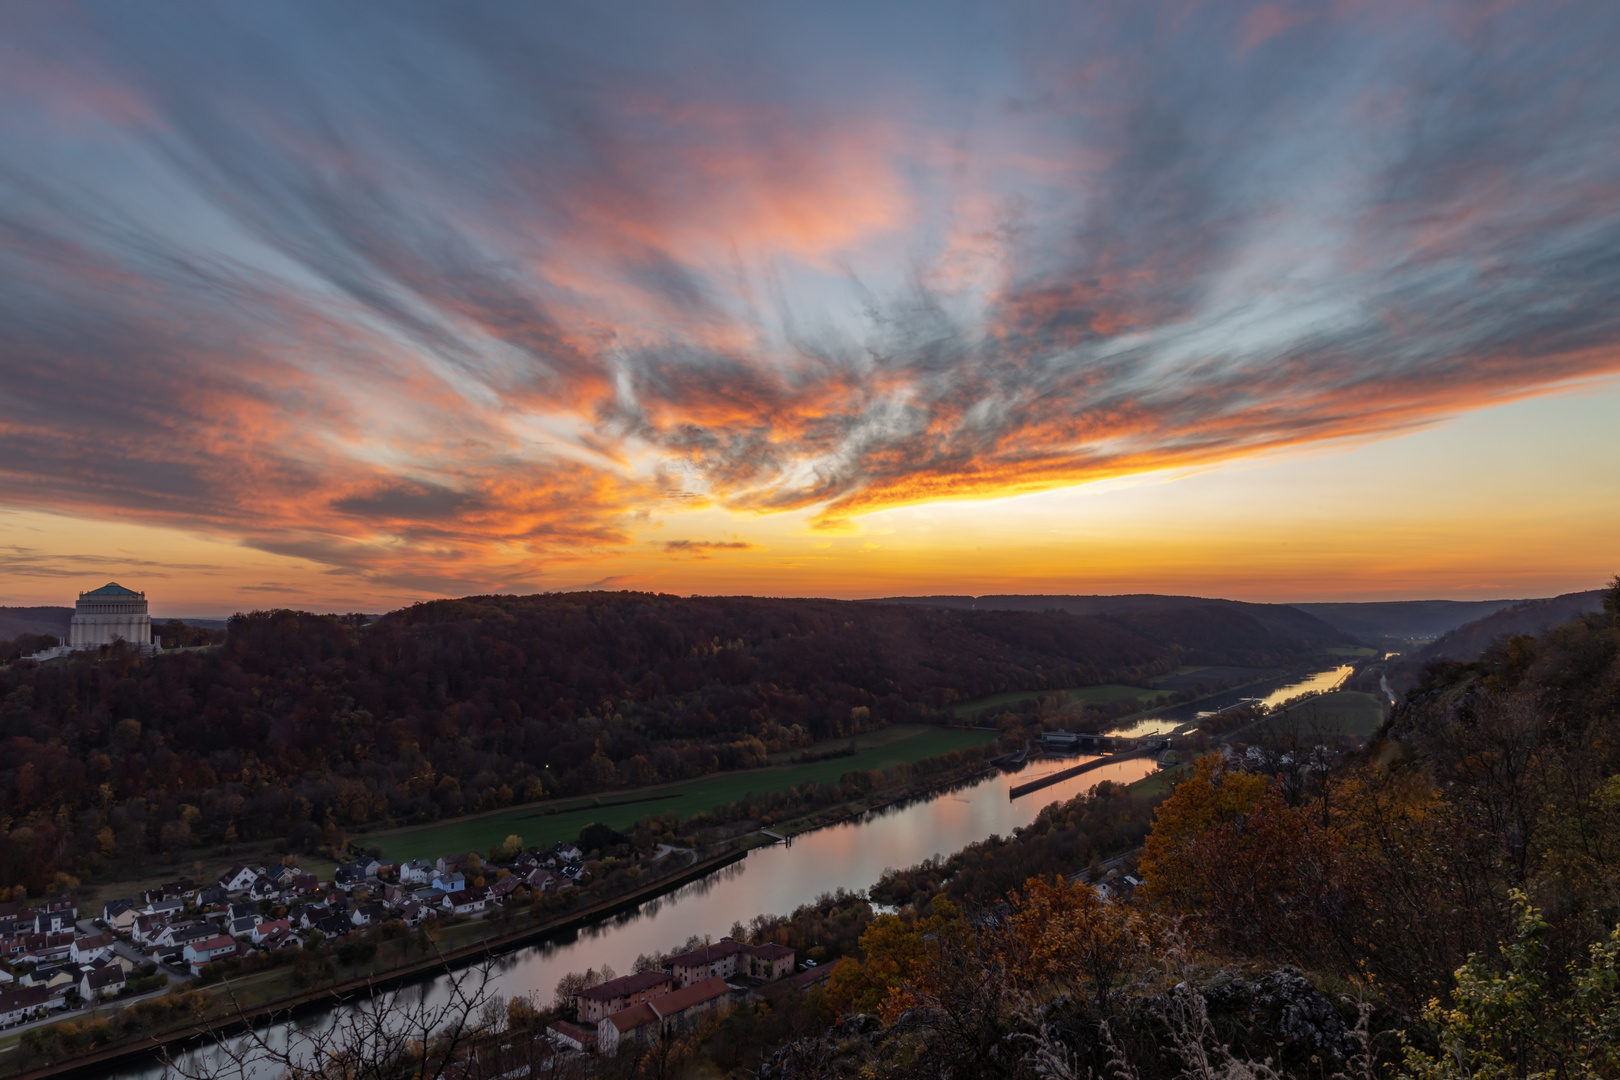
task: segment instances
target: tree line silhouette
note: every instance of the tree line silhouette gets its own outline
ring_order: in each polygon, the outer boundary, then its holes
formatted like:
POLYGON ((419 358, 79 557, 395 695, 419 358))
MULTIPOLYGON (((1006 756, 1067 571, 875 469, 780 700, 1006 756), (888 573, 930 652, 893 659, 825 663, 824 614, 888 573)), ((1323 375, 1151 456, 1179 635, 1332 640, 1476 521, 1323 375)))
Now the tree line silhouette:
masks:
POLYGON ((765 764, 767 756, 894 722, 942 720, 951 703, 1009 691, 1149 680, 1186 663, 1271 663, 1308 656, 1323 643, 1316 636, 1278 633, 1231 606, 1089 618, 1054 612, 976 612, 840 601, 677 597, 639 592, 474 597, 419 604, 376 619, 276 610, 235 616, 218 648, 143 659, 120 647, 48 665, 16 660, 0 671, 0 885, 37 894, 105 871, 109 864, 250 840, 281 839, 295 851, 332 843, 339 831, 372 822, 421 822, 533 800, 670 781, 765 764))

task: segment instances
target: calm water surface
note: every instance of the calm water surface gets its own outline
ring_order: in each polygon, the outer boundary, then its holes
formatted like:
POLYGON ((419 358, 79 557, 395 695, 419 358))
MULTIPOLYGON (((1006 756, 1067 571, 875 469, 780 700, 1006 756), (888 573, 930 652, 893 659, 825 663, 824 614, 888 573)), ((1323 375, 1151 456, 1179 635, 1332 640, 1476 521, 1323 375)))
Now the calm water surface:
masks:
POLYGON ((1270 708, 1303 694, 1328 692, 1340 686, 1354 670, 1352 665, 1343 664, 1301 677, 1288 677, 1218 694, 1206 699, 1165 709, 1157 716, 1136 721, 1107 731, 1107 735, 1132 738, 1158 733, 1167 734, 1194 726, 1202 718, 1246 702, 1256 700, 1270 708))
MULTIPOLYGON (((500 960, 494 989, 508 998, 533 992, 548 1005, 559 979, 569 972, 610 965, 619 974, 631 973, 637 955, 673 949, 693 934, 721 938, 736 921, 746 923, 759 913, 784 914, 838 887, 857 892, 875 883, 885 869, 910 866, 936 854, 948 855, 969 844, 1031 823, 1044 806, 1086 792, 1105 780, 1130 784, 1156 769, 1153 760, 1133 759, 1100 768, 1013 801, 1008 797, 1011 786, 1094 758, 1090 755, 1037 761, 1014 774, 998 774, 969 786, 798 837, 792 843, 753 850, 744 860, 624 914, 564 936, 511 953, 500 960)), ((162 1073, 156 1065, 127 1065, 108 1075, 153 1080, 162 1073)), ((410 992, 436 1001, 444 992, 440 980, 429 980, 410 992)), ((301 1026, 327 1023, 330 1017, 311 1016, 301 1026)))
MULTIPOLYGON (((1015 774, 998 774, 969 786, 801 836, 791 843, 753 850, 745 860, 624 914, 564 936, 511 953, 500 960, 494 989, 508 998, 533 993, 549 1004, 559 979, 569 972, 610 965, 619 975, 631 972, 637 955, 673 949, 694 934, 718 938, 760 913, 783 914, 837 888, 860 892, 875 882, 886 869, 911 866, 936 854, 949 855, 967 845, 1030 824, 1043 807, 1088 791, 1104 780, 1130 784, 1157 769, 1152 759, 1135 759, 1104 766, 1012 802, 1010 787, 1094 758, 1086 755, 1036 761, 1015 774)), ((1307 692, 1331 690, 1350 675, 1350 664, 1298 678, 1279 680, 1168 710, 1161 716, 1113 730, 1110 734, 1139 735, 1191 725, 1201 716, 1255 697, 1272 705, 1307 692)), ((155 1065, 123 1067, 115 1076, 153 1080, 161 1074, 155 1065)), ((443 996, 442 982, 432 979, 409 992, 433 1000, 443 996)), ((322 1025, 331 1017, 312 1016, 300 1025, 322 1025)))

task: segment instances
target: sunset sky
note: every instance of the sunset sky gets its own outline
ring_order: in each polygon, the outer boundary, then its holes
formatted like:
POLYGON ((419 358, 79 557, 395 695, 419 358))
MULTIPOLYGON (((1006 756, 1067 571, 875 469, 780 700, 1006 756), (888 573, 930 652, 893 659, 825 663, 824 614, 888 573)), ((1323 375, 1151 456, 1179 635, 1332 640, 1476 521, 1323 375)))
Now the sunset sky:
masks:
POLYGON ((1459 2, 954 4, 92 4, 0 5, 0 604, 62 603, 110 579, 149 592, 155 613, 207 615, 266 605, 376 611, 435 596, 595 587, 787 595, 1158 591, 1272 600, 1533 596, 1597 587, 1620 567, 1620 4, 1459 2))

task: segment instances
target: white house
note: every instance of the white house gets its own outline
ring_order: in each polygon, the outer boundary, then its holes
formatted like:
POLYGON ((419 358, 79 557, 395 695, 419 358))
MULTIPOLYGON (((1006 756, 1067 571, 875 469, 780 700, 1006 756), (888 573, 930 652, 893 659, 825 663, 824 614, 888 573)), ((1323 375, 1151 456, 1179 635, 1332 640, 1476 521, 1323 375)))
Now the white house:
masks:
POLYGON ((401 919, 409 926, 416 926, 426 918, 436 918, 436 914, 426 905, 415 900, 411 900, 402 905, 398 910, 401 919))
POLYGON ((486 899, 482 890, 463 890, 448 894, 443 902, 447 910, 459 915, 471 914, 485 909, 486 899))
POLYGON ((244 892, 249 889, 263 872, 239 863, 233 866, 219 880, 219 885, 230 893, 244 892))
POLYGON ((116 941, 109 933, 78 938, 71 944, 69 956, 72 962, 83 965, 110 955, 116 941))
POLYGON ((559 1045, 578 1052, 590 1050, 594 1051, 597 1044, 597 1032, 570 1022, 559 1020, 549 1025, 547 1030, 553 1041, 559 1045))
POLYGON ((238 948, 237 942, 229 936, 221 935, 185 945, 183 958, 191 966, 193 974, 199 974, 201 967, 212 960, 228 958, 235 956, 238 948))
POLYGON ((425 859, 419 859, 402 864, 399 869, 398 881, 403 885, 414 884, 425 884, 429 882, 435 870, 434 864, 430 861, 425 859))
POLYGON ((110 963, 100 968, 88 970, 84 973, 79 983, 80 996, 86 1001, 115 996, 125 988, 126 982, 124 969, 118 964, 110 963))
POLYGON ((263 944, 266 939, 277 933, 291 933, 290 921, 286 918, 277 920, 261 922, 251 929, 251 938, 254 944, 263 944))
POLYGON ((288 929, 280 929, 269 934, 259 943, 260 947, 266 951, 273 951, 288 947, 302 947, 302 941, 288 929))
POLYGON ((217 936, 218 928, 206 923, 191 923, 180 925, 170 925, 158 933, 156 943, 160 946, 182 947, 217 936))
POLYGON ((157 944, 160 936, 169 925, 169 920, 165 916, 149 915, 142 915, 137 917, 129 928, 130 935, 136 942, 148 946, 157 944))
POLYGON ((0 1027, 9 1027, 45 1014, 51 995, 50 990, 43 986, 23 988, 5 993, 0 993, 0 1027))

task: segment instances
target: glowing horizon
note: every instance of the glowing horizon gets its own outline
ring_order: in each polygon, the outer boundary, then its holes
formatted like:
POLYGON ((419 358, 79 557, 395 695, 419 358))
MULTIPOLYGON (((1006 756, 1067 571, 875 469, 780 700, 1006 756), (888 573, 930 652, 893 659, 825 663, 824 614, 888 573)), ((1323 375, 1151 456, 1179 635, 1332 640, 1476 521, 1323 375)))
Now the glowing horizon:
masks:
POLYGON ((1607 5, 1164 4, 1069 8, 734 9, 547 14, 519 5, 449 11, 223 4, 181 19, 97 3, 0 11, 17 60, 0 74, 0 604, 57 603, 110 577, 148 591, 160 613, 205 615, 264 605, 376 611, 427 597, 588 587, 820 596, 1148 591, 1269 599, 1530 596, 1597 587, 1620 566, 1620 323, 1620 77, 1605 54, 1620 17, 1607 5))

